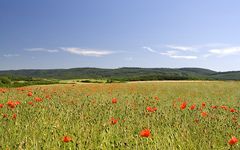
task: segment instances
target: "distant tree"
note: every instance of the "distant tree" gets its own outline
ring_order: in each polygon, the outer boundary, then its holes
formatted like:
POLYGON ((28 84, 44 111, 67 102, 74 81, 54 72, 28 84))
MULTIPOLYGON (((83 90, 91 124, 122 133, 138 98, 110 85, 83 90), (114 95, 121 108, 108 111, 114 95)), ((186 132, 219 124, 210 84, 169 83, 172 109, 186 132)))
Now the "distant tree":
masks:
POLYGON ((112 83, 113 81, 111 79, 107 79, 106 83, 112 83))
POLYGON ((0 82, 3 84, 11 84, 11 80, 7 77, 3 77, 5 76, 1 77, 0 78, 0 82))

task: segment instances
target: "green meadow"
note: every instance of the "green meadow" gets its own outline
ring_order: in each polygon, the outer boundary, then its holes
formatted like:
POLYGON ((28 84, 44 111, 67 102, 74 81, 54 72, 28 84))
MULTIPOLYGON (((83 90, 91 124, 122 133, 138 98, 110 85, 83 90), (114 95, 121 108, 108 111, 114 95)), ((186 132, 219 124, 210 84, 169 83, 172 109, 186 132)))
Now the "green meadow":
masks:
POLYGON ((239 110, 240 94, 240 82, 225 82, 221 81, 181 82, 150 82, 99 84, 62 84, 47 86, 44 85, 30 86, 18 88, 0 88, 0 111, 1 115, 0 120, 0 149, 31 149, 35 150, 46 149, 60 150, 58 149, 114 149, 177 149, 190 150, 209 149, 240 149, 239 144, 235 142, 231 143, 230 140, 233 137, 240 138, 239 110), (143 133, 144 129, 150 131, 150 133, 143 133))

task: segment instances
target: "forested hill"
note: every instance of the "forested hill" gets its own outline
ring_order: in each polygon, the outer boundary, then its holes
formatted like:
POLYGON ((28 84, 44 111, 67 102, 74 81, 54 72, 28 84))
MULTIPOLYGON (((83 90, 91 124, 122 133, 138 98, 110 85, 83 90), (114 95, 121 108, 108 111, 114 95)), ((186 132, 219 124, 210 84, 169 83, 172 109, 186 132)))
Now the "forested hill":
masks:
POLYGON ((240 72, 237 71, 233 72, 218 72, 207 69, 199 68, 178 68, 174 69, 170 68, 131 68, 126 67, 122 68, 112 69, 90 68, 83 68, 61 69, 37 70, 18 70, 0 71, 0 76, 6 76, 12 79, 17 78, 35 78, 58 79, 104 79, 121 80, 125 81, 146 80, 205 80, 240 80, 240 72))

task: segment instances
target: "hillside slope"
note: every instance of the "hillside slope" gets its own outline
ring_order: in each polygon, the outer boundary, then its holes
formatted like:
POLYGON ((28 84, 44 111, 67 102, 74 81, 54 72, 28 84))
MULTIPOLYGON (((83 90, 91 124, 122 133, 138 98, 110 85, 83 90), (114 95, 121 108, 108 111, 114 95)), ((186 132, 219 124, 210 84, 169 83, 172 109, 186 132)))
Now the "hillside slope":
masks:
POLYGON ((174 69, 170 68, 141 68, 125 67, 123 68, 112 69, 90 68, 83 68, 61 69, 35 70, 16 70, 0 71, 0 76, 7 76, 10 78, 32 78, 67 79, 87 79, 85 78, 100 79, 126 80, 185 80, 240 80, 240 72, 237 71, 233 72, 216 72, 208 69, 198 68, 178 68, 174 69))

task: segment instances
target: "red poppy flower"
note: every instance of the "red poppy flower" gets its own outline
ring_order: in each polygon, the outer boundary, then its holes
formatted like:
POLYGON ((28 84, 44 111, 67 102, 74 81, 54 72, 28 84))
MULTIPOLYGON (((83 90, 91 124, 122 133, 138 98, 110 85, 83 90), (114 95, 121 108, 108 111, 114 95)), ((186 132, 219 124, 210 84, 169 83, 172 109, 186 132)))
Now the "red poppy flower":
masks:
POLYGON ((232 109, 231 107, 230 112, 236 112, 236 111, 233 107, 232 109))
POLYGON ((0 108, 3 108, 4 104, 0 104, 0 108))
POLYGON ((208 115, 207 112, 202 112, 201 115, 202 117, 206 117, 208 115))
POLYGON ((22 103, 20 101, 16 101, 15 104, 18 105, 22 103))
POLYGON ((42 100, 42 98, 38 97, 36 97, 35 100, 37 102, 41 102, 42 100))
POLYGON ((180 107, 182 110, 186 108, 187 104, 186 102, 183 102, 180 107))
POLYGON ((117 98, 113 98, 112 101, 113 104, 117 103, 117 98))
POLYGON ((15 102, 11 101, 8 101, 7 104, 10 108, 15 108, 16 105, 15 102))
POLYGON ((155 100, 159 100, 159 97, 157 96, 154 97, 155 100))
POLYGON ((15 114, 13 114, 12 118, 15 119, 16 119, 17 115, 15 114))
POLYGON ((148 106, 146 109, 147 109, 147 111, 151 112, 152 110, 152 108, 148 106))
POLYGON ((195 104, 191 106, 190 105, 190 110, 194 110, 196 106, 195 104))
POLYGON ((148 106, 147 108, 146 108, 148 112, 154 112, 158 109, 156 107, 152 108, 148 106))
POLYGON ((150 135, 150 130, 149 129, 145 129, 141 131, 140 134, 141 137, 149 137, 150 135))
POLYGON ((237 138, 233 136, 228 142, 230 145, 233 145, 237 143, 238 141, 238 139, 237 138))
POLYGON ((218 107, 216 106, 211 106, 211 108, 216 109, 218 107))
POLYGON ((206 105, 206 103, 204 101, 202 104, 202 107, 205 107, 206 105))
POLYGON ((33 95, 33 93, 32 92, 28 92, 28 95, 29 97, 33 95))
POLYGON ((32 101, 28 102, 28 104, 33 106, 34 105, 32 101))
POLYGON ((72 141, 72 139, 68 136, 64 136, 63 138, 63 142, 67 143, 68 142, 72 141))
POLYGON ((114 118, 111 118, 111 124, 114 125, 118 122, 118 120, 114 118))
POLYGON ((221 106, 222 109, 227 110, 229 108, 226 106, 221 106))
POLYGON ((5 93, 7 91, 4 89, 0 88, 0 93, 5 93))

